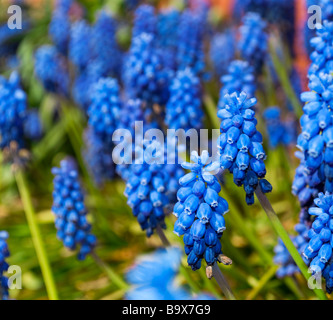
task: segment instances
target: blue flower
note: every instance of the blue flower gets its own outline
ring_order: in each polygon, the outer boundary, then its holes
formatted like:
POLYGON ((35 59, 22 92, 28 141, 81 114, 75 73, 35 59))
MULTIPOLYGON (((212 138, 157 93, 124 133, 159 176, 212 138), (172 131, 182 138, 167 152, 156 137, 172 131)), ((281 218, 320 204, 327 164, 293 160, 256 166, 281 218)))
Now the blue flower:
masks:
POLYGON ((7 300, 9 299, 8 286, 8 279, 4 274, 5 271, 7 271, 9 266, 5 259, 10 255, 8 247, 7 240, 9 236, 7 232, 5 231, 0 231, 0 299, 3 300, 7 300))
POLYGON ((221 244, 220 240, 225 229, 225 221, 223 216, 228 210, 228 203, 219 194, 221 187, 217 179, 211 172, 217 169, 219 165, 218 162, 208 163, 209 155, 207 151, 203 151, 200 157, 197 152, 193 151, 191 155, 191 159, 194 163, 183 162, 182 167, 191 171, 182 177, 179 181, 181 187, 177 193, 178 201, 174 207, 173 214, 178 218, 174 227, 174 233, 180 236, 184 235, 185 252, 188 257, 187 261, 192 270, 200 269, 203 257, 209 267, 217 261, 222 261, 222 257, 221 244))
POLYGON ((60 162, 60 168, 54 167, 51 172, 55 175, 54 180, 53 203, 52 210, 56 217, 55 224, 57 231, 57 238, 62 241, 67 248, 74 251, 78 246, 79 248, 78 260, 84 260, 87 255, 92 252, 96 244, 96 238, 91 232, 91 225, 86 218, 87 212, 84 202, 84 194, 79 181, 79 176, 75 161, 72 159, 66 159, 60 162))
POLYGON ((148 143, 144 142, 142 147, 138 146, 135 151, 142 163, 143 164, 133 163, 130 168, 131 172, 130 177, 126 184, 125 195, 128 199, 127 204, 131 207, 133 214, 137 219, 142 229, 146 231, 147 236, 150 237, 153 233, 155 228, 158 226, 165 228, 164 218, 165 216, 164 209, 168 204, 168 198, 166 194, 167 190, 167 184, 168 178, 165 171, 164 158, 164 151, 162 152, 160 144, 156 142, 148 143))
POLYGON ((204 30, 203 25, 205 23, 201 14, 192 12, 188 9, 182 13, 178 29, 178 49, 177 58, 178 70, 182 70, 190 67, 196 75, 202 74, 205 68, 203 45, 204 30))
POLYGON ((257 73, 260 73, 267 51, 267 35, 265 31, 266 24, 257 13, 249 12, 244 16, 243 20, 243 24, 240 28, 240 34, 241 36, 238 45, 239 50, 241 55, 244 60, 248 61, 250 65, 254 67, 257 73))
POLYGON ((0 76, 0 150, 9 147, 11 142, 15 141, 20 149, 24 146, 24 122, 26 118, 27 108, 27 97, 25 92, 20 88, 20 78, 17 72, 13 72, 8 80, 0 76))
POLYGON ((64 58, 57 50, 54 46, 48 45, 44 45, 37 49, 35 56, 35 72, 37 77, 42 84, 45 90, 62 95, 67 95, 69 88, 69 77, 66 62, 64 58))
POLYGON ((211 62, 212 62, 215 73, 220 77, 228 72, 228 67, 231 62, 235 56, 235 36, 232 30, 228 28, 228 30, 222 33, 218 33, 212 38, 210 46, 210 51, 209 53, 211 62))
POLYGON ((239 94, 235 93, 225 96, 225 106, 218 111, 217 115, 222 120, 220 128, 221 135, 218 140, 218 144, 220 159, 220 166, 222 170, 228 169, 233 175, 236 186, 243 186, 246 193, 246 201, 249 205, 254 203, 254 192, 259 184, 264 193, 272 191, 270 183, 264 179, 266 172, 264 161, 266 159, 266 155, 262 145, 262 136, 256 128, 257 121, 255 117, 254 107, 257 101, 256 98, 247 99, 247 93, 243 92, 239 94))
POLYGON ((133 38, 128 59, 125 66, 125 83, 127 92, 130 98, 138 98, 151 105, 155 103, 162 105, 166 103, 168 96, 169 75, 163 67, 161 58, 154 44, 154 35, 146 33, 141 33, 140 35, 133 38))
POLYGON ((318 6, 319 5, 321 7, 322 11, 322 19, 325 20, 332 21, 333 17, 333 4, 331 0, 319 0, 318 6))
POLYGON ((42 137, 43 133, 43 128, 39 114, 37 110, 36 109, 32 109, 27 112, 26 118, 24 124, 24 134, 26 138, 33 140, 38 140, 42 137))
MULTIPOLYGON (((96 80, 95 76, 92 77, 90 72, 89 73, 86 69, 76 76, 76 77, 73 84, 72 91, 73 98, 76 104, 84 110, 86 111, 91 103, 91 88, 93 84, 94 84, 96 80)), ((89 72, 90 70, 91 64, 88 66, 89 72)))
POLYGON ((204 115, 201 105, 201 101, 202 91, 199 78, 189 69, 178 71, 170 87, 170 97, 166 106, 166 113, 165 122, 170 129, 183 129, 186 131, 192 129, 200 129, 202 126, 202 119, 204 115))
POLYGON ((153 6, 144 4, 138 7, 135 11, 134 16, 134 25, 132 31, 132 38, 138 36, 143 33, 146 33, 154 35, 156 34, 157 23, 157 19, 155 15, 155 10, 153 6))
POLYGON ((326 284, 326 289, 329 294, 331 294, 333 291, 333 264, 332 257, 329 263, 328 263, 323 272, 323 277, 325 278, 326 284))
POLYGON ((315 216, 310 230, 308 233, 309 241, 303 252, 304 257, 310 260, 310 268, 314 273, 323 271, 330 261, 332 254, 332 249, 333 245, 332 241, 333 237, 332 232, 332 226, 333 218, 332 220, 333 208, 333 195, 327 193, 319 193, 318 197, 314 201, 314 206, 310 207, 308 211, 310 215, 315 216))

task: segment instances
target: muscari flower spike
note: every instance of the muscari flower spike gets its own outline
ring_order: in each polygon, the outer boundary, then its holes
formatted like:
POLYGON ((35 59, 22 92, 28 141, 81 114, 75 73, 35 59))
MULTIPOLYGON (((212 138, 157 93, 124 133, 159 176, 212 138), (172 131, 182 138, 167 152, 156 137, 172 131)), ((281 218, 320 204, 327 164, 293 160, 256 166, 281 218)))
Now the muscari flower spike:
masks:
POLYGON ((134 23, 132 31, 132 38, 138 36, 143 33, 148 33, 154 35, 156 34, 157 26, 157 19, 155 15, 155 10, 153 6, 144 4, 138 7, 135 11, 134 16, 134 23))
POLYGON ((164 221, 165 214, 164 209, 168 204, 168 198, 166 194, 167 190, 166 188, 168 178, 164 169, 164 152, 160 149, 164 150, 158 142, 154 141, 150 143, 143 140, 143 146, 137 146, 135 151, 138 158, 136 159, 141 159, 142 164, 134 163, 130 165, 131 174, 126 184, 125 195, 128 199, 127 204, 131 207, 133 214, 137 219, 142 229, 146 231, 147 236, 150 237, 158 226, 162 228, 166 228, 164 221))
POLYGON ((240 28, 240 39, 238 45, 239 50, 241 55, 244 60, 248 61, 250 65, 254 67, 257 73, 260 73, 267 51, 267 35, 265 31, 266 24, 261 18, 259 14, 253 12, 249 12, 244 16, 243 20, 243 24, 240 28))
POLYGON ((0 231, 0 299, 3 300, 7 300, 9 299, 9 295, 8 288, 9 290, 8 283, 8 279, 4 274, 5 271, 7 271, 9 266, 5 259, 10 255, 8 247, 7 240, 9 236, 7 231, 0 231))
POLYGON ((16 142, 19 148, 24 147, 24 124, 27 113, 27 100, 26 93, 21 89, 20 82, 20 78, 17 72, 13 72, 8 80, 5 78, 0 76, 0 151, 10 146, 11 142, 16 142))
POLYGON ((62 95, 67 95, 69 86, 69 76, 65 59, 57 50, 54 46, 50 45, 44 45, 37 49, 35 56, 35 72, 37 77, 42 84, 45 89, 50 92, 55 93, 62 95))
POLYGON ((234 181, 237 186, 243 186, 246 193, 246 201, 249 206, 254 203, 254 192, 259 184, 263 193, 271 192, 272 188, 269 182, 265 179, 266 170, 264 162, 266 155, 262 145, 262 135, 256 128, 257 121, 255 115, 254 107, 257 101, 256 98, 247 99, 247 93, 243 92, 239 94, 235 93, 225 96, 225 106, 218 111, 217 115, 222 120, 220 128, 221 133, 217 145, 219 149, 220 161, 220 166, 222 170, 228 169, 233 175, 234 181))
POLYGON ((78 260, 84 260, 86 256, 92 252, 96 244, 96 238, 91 232, 91 225, 86 218, 87 212, 84 202, 84 194, 79 181, 79 176, 76 163, 73 159, 66 159, 60 162, 60 168, 54 167, 51 172, 55 175, 54 180, 53 203, 52 210, 56 217, 55 224, 57 231, 57 238, 62 241, 67 248, 74 250, 79 246, 78 260))
POLYGON ((179 181, 181 187, 177 193, 178 202, 175 204, 173 213, 177 218, 174 228, 174 233, 180 236, 184 235, 185 252, 188 256, 187 261, 192 270, 200 269, 202 260, 204 258, 208 266, 212 266, 217 261, 221 262, 225 261, 224 256, 222 253, 220 240, 225 229, 225 221, 223 215, 229 210, 227 201, 218 195, 222 189, 216 177, 211 172, 219 168, 219 162, 208 162, 209 158, 209 154, 204 150, 200 157, 197 152, 193 151, 191 155, 192 163, 183 162, 182 168, 192 171, 182 177, 179 181))
POLYGON ((165 121, 169 129, 183 129, 186 131, 192 129, 200 129, 202 126, 202 121, 204 114, 202 110, 201 103, 202 89, 200 83, 200 79, 189 69, 187 69, 178 71, 170 87, 170 97, 166 106, 166 114, 165 121))

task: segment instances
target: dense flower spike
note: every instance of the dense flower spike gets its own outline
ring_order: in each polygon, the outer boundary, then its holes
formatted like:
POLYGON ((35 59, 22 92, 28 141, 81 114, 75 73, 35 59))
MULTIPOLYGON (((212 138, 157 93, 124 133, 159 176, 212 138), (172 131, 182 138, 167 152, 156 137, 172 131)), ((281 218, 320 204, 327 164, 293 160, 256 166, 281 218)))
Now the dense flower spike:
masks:
POLYGON ((8 286, 8 279, 4 274, 4 272, 8 270, 9 265, 8 264, 5 260, 10 255, 8 247, 7 240, 9 236, 7 232, 5 231, 0 231, 0 299, 3 300, 7 300, 9 299, 8 286))
POLYGON ((177 57, 178 71, 190 67, 194 73, 198 75, 203 73, 205 66, 203 46, 203 41, 204 31, 202 26, 204 23, 203 18, 201 14, 192 12, 187 9, 182 13, 178 30, 178 50, 177 57))
POLYGON ((127 92, 130 98, 139 98, 150 105, 156 103, 161 105, 165 104, 168 98, 168 94, 169 74, 163 68, 161 56, 159 54, 154 45, 154 38, 153 34, 143 33, 138 36, 133 38, 128 59, 125 68, 126 69, 125 80, 127 92))
POLYGON ((63 242, 65 246, 71 250, 75 250, 79 246, 79 250, 78 259, 84 260, 87 255, 92 252, 96 244, 96 238, 91 232, 91 226, 86 217, 87 211, 84 202, 84 196, 82 188, 79 181, 79 176, 75 161, 72 159, 66 159, 60 162, 60 168, 54 167, 51 172, 55 175, 54 180, 53 203, 52 210, 56 217, 55 222, 57 233, 57 237, 63 242))
POLYGON ((54 46, 48 45, 44 45, 37 50, 35 54, 35 72, 37 77, 40 81, 45 89, 45 90, 62 95, 68 95, 69 77, 65 59, 57 50, 54 46))
POLYGON ((132 32, 132 38, 138 36, 143 33, 153 34, 154 35, 156 34, 157 26, 157 19, 155 15, 155 10, 153 6, 143 4, 138 7, 135 11, 134 24, 132 32))
POLYGON ((295 144, 297 137, 297 132, 296 128, 295 121, 291 119, 282 121, 281 116, 281 110, 277 107, 270 107, 265 110, 263 117, 264 117, 270 145, 272 148, 276 148, 280 144, 288 146, 295 144))
POLYGON ((305 248, 303 252, 304 256, 311 261, 310 267, 313 272, 322 272, 330 261, 332 254, 332 249, 333 245, 332 241, 333 237, 332 232, 332 226, 333 218, 332 220, 333 206, 333 196, 327 192, 325 193, 320 193, 314 201, 315 206, 308 209, 310 215, 314 216, 314 221, 313 221, 311 229, 308 234, 310 240, 308 244, 305 248))
POLYGON ((173 214, 178 218, 175 224, 174 233, 180 236, 184 235, 185 251, 188 257, 187 261, 193 270, 200 269, 202 259, 204 258, 209 267, 217 261, 221 261, 222 253, 220 240, 225 229, 225 221, 223 216, 228 210, 228 204, 219 194, 221 187, 217 179, 211 172, 217 169, 219 165, 218 162, 208 163, 209 155, 207 151, 203 151, 200 157, 194 150, 191 155, 191 160, 195 163, 183 163, 182 168, 191 170, 191 172, 183 176, 179 181, 181 187, 177 193, 178 201, 174 207, 173 214))
POLYGON ((25 93, 20 86, 20 79, 18 73, 13 72, 8 80, 0 76, 0 150, 1 150, 9 146, 12 141, 16 142, 21 149, 24 145, 24 122, 26 118, 27 106, 27 98, 25 93))
POLYGON ((256 84, 255 80, 253 67, 249 65, 249 63, 245 61, 237 60, 233 60, 230 64, 228 68, 228 73, 221 78, 222 87, 220 91, 219 108, 225 108, 225 103, 224 98, 226 94, 231 94, 235 92, 239 93, 246 92, 248 98, 253 98, 256 90, 256 84))
POLYGON ((189 69, 185 69, 177 72, 176 76, 173 81, 170 88, 170 97, 166 106, 166 114, 165 121, 169 129, 183 129, 186 131, 192 129, 200 129, 202 125, 203 112, 201 106, 202 91, 199 78, 189 69))
POLYGON ((104 11, 99 13, 98 18, 95 24, 92 29, 92 36, 91 40, 92 50, 92 55, 94 60, 94 64, 97 64, 100 71, 99 77, 112 76, 119 75, 121 69, 122 59, 121 52, 116 40, 116 21, 104 11))
POLYGON ((243 92, 239 94, 235 93, 225 96, 225 106, 218 111, 217 115, 222 120, 220 129, 221 134, 218 140, 218 144, 220 159, 220 166, 222 170, 228 170, 233 173, 234 181, 237 186, 243 186, 246 193, 246 201, 249 205, 254 203, 254 192, 259 183, 263 193, 270 192, 272 189, 270 183, 264 179, 266 172, 264 161, 266 159, 266 155, 262 145, 262 136, 256 128, 257 121, 255 115, 254 107, 257 101, 256 98, 247 99, 247 93, 243 92))
POLYGON ((239 50, 243 59, 249 62, 255 69, 257 73, 260 73, 267 51, 267 35, 265 31, 266 24, 257 13, 249 12, 244 16, 243 20, 243 24, 240 28, 239 50))
POLYGON ((131 173, 126 185, 125 194, 128 199, 127 203, 132 209, 133 214, 137 219, 142 229, 146 231, 147 236, 150 237, 153 233, 155 228, 159 226, 165 229, 164 216, 164 209, 168 204, 168 198, 166 194, 167 189, 166 189, 168 178, 166 174, 164 162, 164 149, 156 141, 149 144, 144 142, 142 147, 138 146, 135 151, 139 160, 141 159, 142 164, 134 163, 130 166, 131 173))
POLYGON ((229 65, 234 58, 236 49, 235 46, 235 36, 233 30, 229 29, 223 33, 218 33, 212 38, 210 46, 210 51, 209 53, 211 62, 212 62, 215 73, 220 77, 227 73, 229 65))

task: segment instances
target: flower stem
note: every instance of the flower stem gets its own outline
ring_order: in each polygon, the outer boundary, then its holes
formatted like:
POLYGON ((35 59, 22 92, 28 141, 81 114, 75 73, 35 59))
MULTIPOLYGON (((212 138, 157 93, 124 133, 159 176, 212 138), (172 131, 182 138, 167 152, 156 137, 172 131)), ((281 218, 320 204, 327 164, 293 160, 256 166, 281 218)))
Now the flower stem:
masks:
MULTIPOLYGON (((264 194, 259 186, 255 192, 260 203, 262 207, 266 213, 272 224, 276 232, 283 242, 298 267, 307 281, 312 276, 308 271, 308 269, 302 258, 294 245, 291 240, 288 234, 280 221, 266 196, 264 194)), ((324 292, 320 289, 313 289, 314 293, 316 294, 318 298, 322 300, 326 300, 327 298, 324 292)))
POLYGON ((15 176, 19 192, 23 203, 24 209, 28 223, 32 238, 33 243, 36 251, 37 256, 42 273, 48 296, 50 300, 58 300, 58 295, 54 279, 50 265, 42 239, 35 212, 32 203, 26 179, 24 173, 20 171, 15 172, 15 176))
POLYGON ((158 225, 156 229, 156 231, 162 242, 165 247, 171 246, 171 245, 164 232, 160 225, 158 225))
POLYGON ((213 267, 213 276, 217 282, 221 289, 224 294, 228 300, 236 300, 235 296, 234 296, 230 287, 228 283, 217 264, 218 263, 214 263, 213 267))

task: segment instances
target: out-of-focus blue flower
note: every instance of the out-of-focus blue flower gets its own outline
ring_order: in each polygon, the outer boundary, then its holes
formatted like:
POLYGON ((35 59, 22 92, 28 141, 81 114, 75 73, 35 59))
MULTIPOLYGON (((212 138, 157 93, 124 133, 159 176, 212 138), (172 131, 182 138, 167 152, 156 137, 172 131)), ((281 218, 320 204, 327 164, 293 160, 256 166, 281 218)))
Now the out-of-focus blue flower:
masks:
POLYGON ((200 129, 202 126, 202 119, 204 115, 201 106, 201 101, 202 91, 199 78, 189 69, 188 69, 178 71, 170 87, 170 97, 166 106, 166 114, 165 121, 169 129, 183 129, 186 131, 192 129, 200 129))
POLYGON ((96 238, 91 232, 91 225, 86 218, 87 212, 84 202, 84 194, 79 181, 79 176, 76 163, 73 159, 66 159, 60 162, 60 168, 54 167, 51 172, 55 175, 54 180, 53 203, 52 210, 56 217, 55 224, 57 231, 57 238, 62 241, 67 248, 74 251, 78 246, 79 248, 78 260, 84 260, 87 255, 92 252, 96 244, 96 238))
POLYGON ((216 170, 219 166, 218 162, 209 163, 209 154, 204 150, 200 157, 197 152, 193 151, 191 155, 191 159, 193 163, 184 162, 181 166, 185 169, 191 170, 191 172, 183 176, 179 181, 181 187, 177 193, 178 201, 174 207, 173 214, 178 218, 174 227, 174 233, 180 236, 184 235, 185 252, 188 256, 187 261, 192 270, 200 269, 203 257, 209 267, 216 262, 221 260, 222 253, 220 240, 225 229, 225 221, 223 216, 228 210, 228 203, 219 194, 221 187, 217 179, 211 172, 216 170))
POLYGON ((277 107, 268 107, 265 111, 263 116, 265 120, 270 146, 275 149, 279 144, 289 146, 296 143, 297 135, 296 125, 292 119, 288 120, 282 121, 281 116, 281 110, 277 107))
POLYGON ((3 300, 7 300, 9 299, 8 286, 8 279, 4 274, 5 271, 7 271, 9 266, 5 259, 10 255, 8 247, 7 240, 9 236, 7 232, 5 231, 0 231, 0 299, 3 300))
POLYGON ((42 137, 43 133, 43 128, 42 123, 37 110, 35 109, 30 109, 27 113, 26 118, 24 124, 24 134, 26 138, 33 140, 38 140, 42 137))
MULTIPOLYGON (((281 239, 279 239, 279 243, 275 246, 274 251, 275 252, 274 263, 281 266, 276 272, 277 278, 283 278, 287 276, 292 276, 296 273, 299 273, 300 271, 291 256, 281 239)), ((300 223, 295 226, 295 230, 298 234, 297 236, 293 236, 290 238, 300 254, 302 254, 309 241, 308 232, 309 232, 309 228, 306 224, 300 223)), ((310 261, 303 256, 304 262, 308 265, 310 261)))
POLYGON ((42 84, 45 90, 55 93, 63 95, 67 95, 69 88, 69 77, 65 59, 57 50, 54 46, 50 45, 44 45, 37 49, 35 56, 35 73, 37 77, 42 84))
POLYGON ((112 16, 108 15, 105 11, 99 12, 98 18, 95 24, 92 29, 91 40, 91 47, 93 59, 95 64, 98 64, 101 71, 99 77, 114 76, 118 75, 121 69, 122 61, 122 55, 116 39, 116 22, 112 16))
POLYGON ((77 75, 77 76, 74 81, 72 89, 72 92, 74 100, 83 110, 87 110, 89 106, 91 103, 91 88, 94 83, 95 77, 91 77, 89 72, 85 71, 84 71, 77 75))
POLYGON ((329 294, 331 294, 333 291, 333 261, 332 257, 329 263, 328 263, 323 272, 323 277, 325 278, 326 284, 326 289, 329 294))
POLYGON ((333 196, 327 192, 325 193, 319 193, 318 197, 314 201, 314 207, 310 207, 308 211, 310 215, 315 216, 310 230, 308 233, 309 241, 303 252, 304 257, 310 260, 310 268, 315 273, 324 271, 332 256, 332 249, 333 245, 332 241, 333 237, 332 232, 332 226, 333 218, 332 220, 333 206, 333 196))
POLYGON ((126 88, 129 98, 138 98, 151 105, 155 103, 162 105, 164 105, 168 98, 169 73, 163 68, 162 59, 154 44, 154 35, 146 33, 141 33, 140 35, 133 38, 130 50, 130 53, 125 66, 125 80, 126 88))
POLYGON ((213 65, 214 71, 219 77, 227 73, 229 65, 235 56, 235 36, 232 30, 229 29, 222 33, 218 33, 212 38, 210 46, 210 50, 209 55, 210 55, 210 59, 213 65))
POLYGON ((217 114, 221 121, 220 131, 221 133, 217 144, 219 149, 220 161, 220 166, 222 170, 228 169, 233 175, 236 186, 243 186, 246 193, 246 202, 250 205, 254 203, 254 192, 259 184, 263 193, 271 192, 272 187, 268 181, 264 179, 266 172, 264 161, 266 159, 266 155, 262 145, 262 136, 256 128, 257 121, 255 117, 254 107, 257 101, 255 97, 248 99, 246 93, 243 92, 239 94, 235 93, 225 96, 225 106, 219 110, 217 114))
POLYGON ((178 49, 177 58, 178 70, 182 70, 188 68, 188 67, 192 69, 194 73, 198 75, 203 73, 205 66, 203 44, 204 28, 202 27, 205 22, 202 18, 201 14, 195 13, 187 9, 182 13, 178 29, 178 49))
POLYGON ((228 74, 221 76, 221 81, 222 87, 220 91, 220 97, 218 107, 219 109, 224 108, 225 104, 224 98, 226 94, 231 94, 235 92, 239 93, 244 92, 247 94, 248 98, 253 98, 256 90, 256 86, 253 67, 249 65, 249 63, 245 61, 237 60, 233 60, 228 67, 228 74))
POLYGON ((73 64, 80 70, 86 68, 91 58, 91 44, 92 32, 91 28, 84 20, 80 20, 73 23, 71 27, 70 35, 69 50, 69 57, 73 64))
POLYGON ((138 7, 135 11, 134 18, 134 25, 132 31, 132 38, 138 36, 143 33, 146 33, 154 35, 156 34, 157 26, 157 20, 154 7, 150 5, 143 4, 138 7))
POLYGON ((166 194, 166 190, 168 177, 166 175, 164 162, 164 148, 157 142, 155 141, 150 143, 144 141, 143 146, 137 146, 135 152, 138 157, 138 161, 130 166, 131 173, 126 185, 125 195, 128 199, 127 204, 131 207, 133 214, 137 219, 142 229, 146 231, 147 236, 150 237, 153 233, 155 228, 158 226, 165 228, 164 218, 165 216, 164 209, 168 204, 168 198, 166 194))
POLYGON ((26 118, 27 106, 27 100, 26 93, 20 88, 20 78, 17 72, 13 72, 8 80, 0 76, 0 148, 1 150, 9 146, 12 141, 16 142, 21 149, 24 145, 24 122, 26 118))
POLYGON ((319 0, 318 6, 319 5, 321 7, 322 11, 322 19, 325 20, 332 21, 333 17, 333 4, 331 0, 319 0))
POLYGON ((125 0, 125 5, 126 9, 130 10, 134 10, 140 3, 142 1, 138 0, 125 0))
POLYGON ((238 45, 239 50, 241 55, 244 60, 248 61, 250 65, 254 67, 257 73, 260 73, 262 66, 266 56, 267 50, 267 35, 265 31, 266 25, 265 21, 262 20, 259 14, 250 12, 244 16, 243 20, 243 24, 240 28, 240 39, 238 45))

